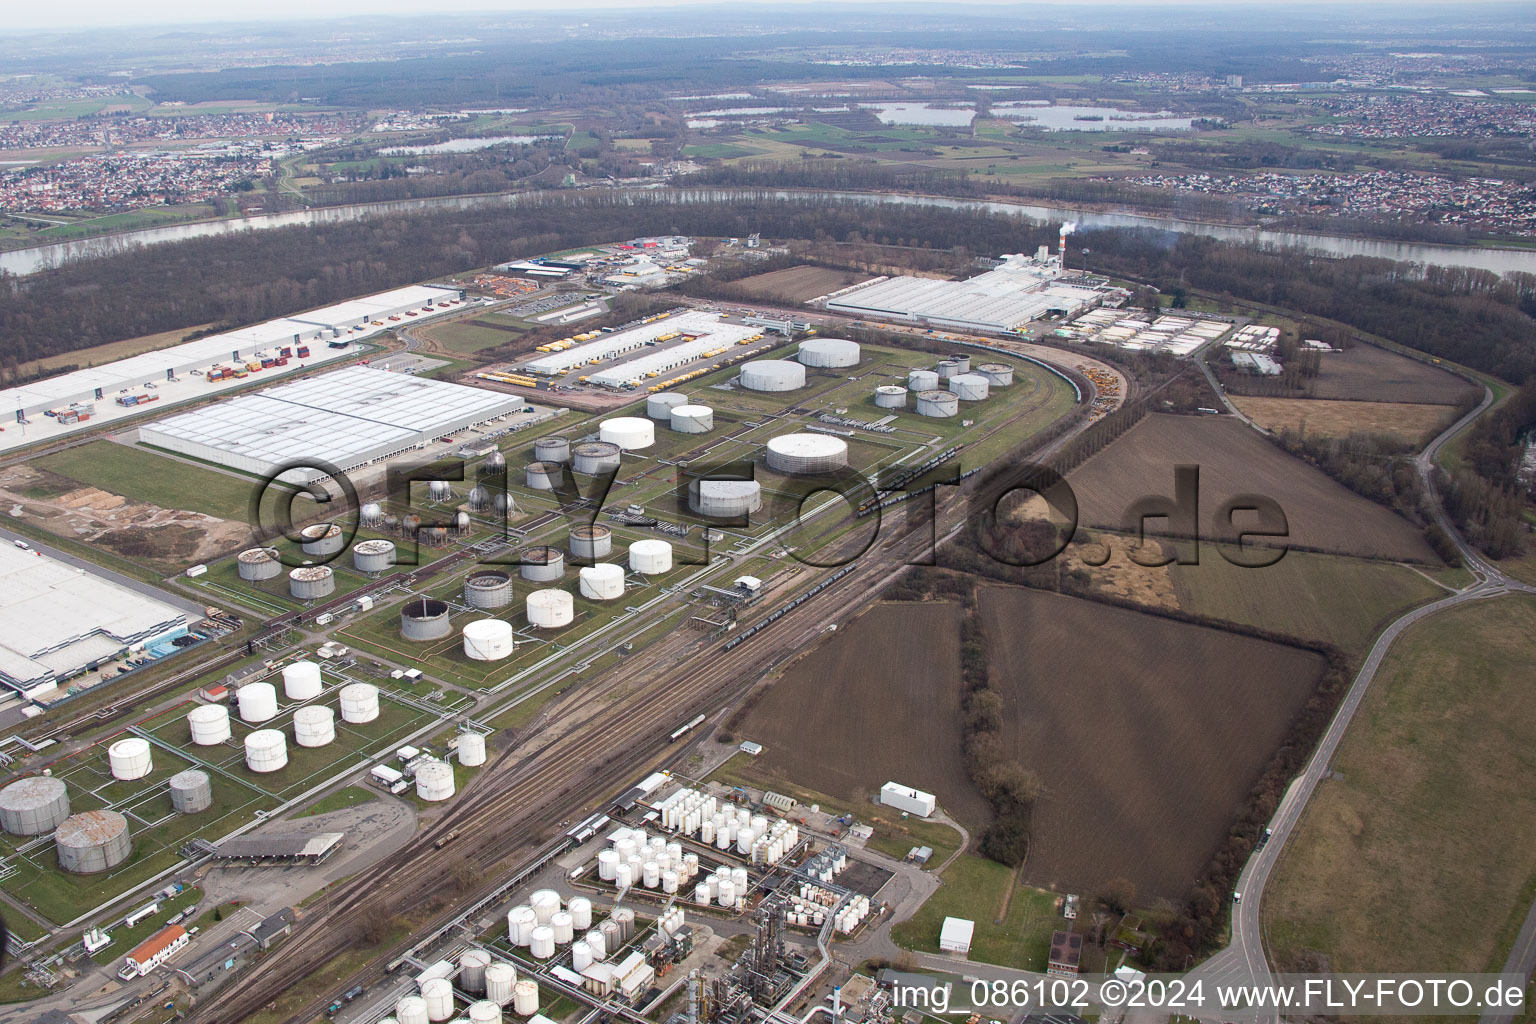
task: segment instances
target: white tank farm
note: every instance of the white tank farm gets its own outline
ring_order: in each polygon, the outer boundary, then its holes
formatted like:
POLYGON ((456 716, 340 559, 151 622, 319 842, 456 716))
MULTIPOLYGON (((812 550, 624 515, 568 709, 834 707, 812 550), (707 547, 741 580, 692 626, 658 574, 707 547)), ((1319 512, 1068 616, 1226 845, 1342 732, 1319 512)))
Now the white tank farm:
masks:
POLYGON ((592 917, 592 906, 590 900, 586 897, 578 896, 572 898, 566 908, 571 915, 574 928, 585 932, 591 927, 592 917))
POLYGON ((570 625, 574 618, 574 601, 569 593, 559 590, 548 589, 532 591, 525 600, 525 610, 530 625, 539 628, 558 628, 570 625))
POLYGON ((694 480, 688 484, 689 504, 691 509, 701 515, 718 518, 739 517, 758 511, 762 506, 761 485, 755 481, 725 480, 694 480))
POLYGON ((485 969, 491 964, 491 955, 482 949, 468 949, 459 957, 459 987, 472 994, 483 994, 485 990, 485 969))
POLYGON ((239 578, 248 581, 259 581, 275 578, 280 574, 282 567, 278 552, 275 548, 257 547, 241 551, 237 557, 237 569, 239 578))
POLYGON ((671 429, 677 432, 692 434, 704 434, 714 429, 714 410, 709 406, 688 404, 676 407, 671 412, 669 422, 671 429))
POLYGON ((399 1024, 429 1024, 427 1006, 424 999, 416 995, 406 995, 397 1000, 395 1011, 395 1015, 399 1024))
POLYGON ((563 576, 564 564, 564 554, 560 549, 548 546, 535 545, 520 549, 516 554, 520 564, 520 574, 523 579, 535 582, 551 582, 559 579, 563 576))
POLYGON ((482 570, 471 573, 466 579, 463 592, 466 604, 471 608, 482 609, 494 609, 511 605, 513 598, 513 586, 510 574, 499 570, 482 570))
POLYGON ((300 600, 315 600, 333 594, 335 589, 334 573, 329 566, 302 566, 289 571, 289 587, 291 596, 300 600))
POLYGON ((538 1012, 539 1000, 539 990, 536 982, 531 979, 525 978, 518 981, 514 987, 513 1004, 514 1013, 519 1016, 531 1016, 538 1012))
POLYGON ((409 599, 402 607, 400 615, 401 638, 416 642, 421 642, 441 639, 451 634, 451 609, 445 601, 422 597, 409 599))
POLYGON ((655 443, 655 423, 649 419, 641 417, 616 417, 601 421, 599 427, 599 437, 601 441, 617 445, 622 451, 646 449, 655 443))
POLYGON ((525 947, 530 943, 533 929, 538 926, 536 914, 531 907, 524 905, 512 907, 507 916, 508 930, 508 939, 516 946, 525 947))
POLYGON ((132 845, 127 818, 119 812, 107 810, 92 810, 70 816, 58 825, 53 834, 59 865, 65 871, 77 874, 90 874, 109 870, 123 863, 131 857, 132 845))
POLYGON ((486 760, 486 741, 483 734, 471 732, 460 733, 457 750, 459 763, 467 767, 477 767, 484 764, 486 760))
POLYGON ((818 474, 830 472, 848 466, 848 444, 841 438, 818 433, 803 432, 784 435, 770 439, 767 445, 767 466, 777 471, 790 474, 818 474))
POLYGON ((986 378, 992 387, 1002 387, 1011 385, 1013 382, 1014 368, 1006 363, 989 362, 976 365, 975 371, 986 378))
POLYGON ((648 396, 646 404, 646 414, 649 418, 666 422, 670 420, 671 409, 689 404, 689 399, 685 394, 678 392, 660 392, 648 396))
POLYGON ((960 369, 960 363, 955 359, 951 358, 942 360, 938 363, 937 370, 938 379, 942 382, 946 382, 954 376, 965 371, 960 369))
POLYGON ((579 570, 579 583, 581 595, 591 600, 604 601, 622 598, 625 592, 624 571, 619 565, 611 563, 602 563, 589 567, 584 567, 579 570))
POLYGON ((548 925, 552 921, 554 914, 560 911, 561 905, 561 900, 558 892, 551 889, 542 889, 533 892, 530 896, 529 905, 535 913, 539 925, 548 925))
POLYGON ((590 560, 608 556, 612 550, 612 532, 609 527, 598 524, 573 526, 569 532, 569 544, 573 557, 590 560))
POLYGON ((316 524, 300 530, 301 548, 304 554, 314 556, 330 555, 340 552, 345 544, 345 539, 341 526, 334 524, 316 524))
POLYGON ((939 384, 939 376, 935 371, 918 369, 909 371, 907 381, 908 388, 914 392, 919 392, 937 389, 939 384))
POLYGON ((417 796, 428 802, 439 802, 451 798, 456 792, 454 771, 451 765, 441 761, 431 761, 418 767, 415 775, 417 796))
POLYGON ((331 708, 323 706, 309 706, 298 709, 293 715, 295 739, 298 746, 309 748, 325 746, 335 740, 335 713, 331 708))
POLYGON ((574 938, 574 929, 572 917, 567 911, 558 911, 551 917, 550 926, 554 933, 556 945, 568 945, 572 943, 574 938))
POLYGON ((272 684, 265 682, 250 682, 239 688, 237 692, 237 699, 241 720, 248 723, 258 723, 270 720, 278 715, 278 706, 275 688, 272 684))
POLYGON ((631 544, 628 553, 629 566, 631 570, 645 574, 658 574, 668 572, 673 567, 673 549, 669 542, 656 539, 642 539, 631 544))
POLYGON ((988 397, 989 389, 989 381, 987 377, 981 374, 966 373, 953 376, 949 381, 949 391, 962 401, 977 401, 984 400, 988 397))
POLYGON ((513 998, 516 975, 515 968, 510 964, 498 961, 488 966, 485 972, 486 992, 487 1000, 502 1006, 508 1004, 513 998))
POLYGON ((108 751, 109 765, 112 776, 119 780, 130 781, 142 778, 150 774, 153 768, 150 743, 141 737, 129 737, 110 744, 108 751))
POLYGON ((250 770, 260 773, 277 771, 286 766, 288 759, 285 733, 275 729, 263 729, 250 732, 244 740, 246 765, 250 770))
POLYGON ((884 385, 876 388, 874 395, 875 405, 880 408, 895 409, 905 408, 907 400, 907 388, 897 385, 884 385))
POLYGON ((0 828, 11 835, 26 836, 40 835, 53 831, 69 816, 70 808, 67 787, 62 780, 47 776, 33 776, 12 783, 0 791, 0 828))
POLYGON ((584 940, 592 952, 594 959, 599 960, 605 959, 607 951, 606 941, 601 930, 593 927, 587 931, 584 940))
POLYGON ((513 630, 510 623, 497 619, 483 619, 467 623, 462 630, 463 651, 466 657, 476 661, 498 661, 510 656, 514 650, 513 630))
POLYGON ((528 464, 525 468, 525 484, 529 489, 544 491, 554 491, 560 486, 563 470, 562 463, 536 461, 528 464))
POLYGON ((617 444, 603 441, 577 443, 572 450, 572 468, 575 473, 585 475, 599 475, 612 473, 618 470, 621 464, 622 449, 617 444))
POLYGON ((340 706, 343 722, 358 724, 374 721, 379 715, 380 709, 378 688, 372 684, 362 683, 353 683, 343 687, 340 691, 340 706))
POLYGON ((916 411, 921 415, 937 418, 954 417, 958 412, 958 397, 947 391, 930 390, 917 393, 916 411))
POLYGON ((466 1011, 468 1024, 503 1024, 503 1016, 501 1008, 498 1003, 488 1000, 479 1000, 470 1004, 466 1011))
MULTIPOLYGON (((537 960, 546 960, 555 956, 556 948, 553 929, 547 925, 541 925, 534 928, 531 938, 529 949, 531 955, 537 960)), ((519 985, 526 983, 526 979, 519 985)))
POLYGON ((533 448, 533 457, 535 461, 559 463, 568 463, 571 459, 571 444, 567 437, 555 435, 551 435, 536 439, 533 448))
POLYGON ((388 571, 395 563, 397 555, 395 543, 384 539, 368 539, 355 544, 352 549, 353 563, 355 569, 361 572, 372 573, 388 571))
POLYGON ((572 962, 572 968, 578 973, 584 970, 595 961, 590 947, 584 939, 575 941, 571 946, 572 962))
POLYGON ((804 386, 806 382, 805 367, 802 363, 777 359, 752 360, 741 365, 740 384, 744 389, 762 392, 780 392, 794 390, 804 386))
POLYGON ((797 358, 804 366, 824 368, 840 368, 856 366, 860 359, 860 348, 858 344, 848 340, 832 338, 812 338, 800 343, 797 358))
POLYGON ((311 700, 321 695, 323 684, 320 667, 315 661, 300 660, 283 667, 282 676, 285 696, 290 700, 299 701, 311 700))
POLYGON ((448 1021, 454 1014, 454 999, 451 981, 445 978, 431 978, 420 985, 421 998, 425 1001, 428 1019, 433 1022, 448 1021))
POLYGON ((189 724, 192 742, 197 745, 204 746, 216 745, 228 741, 232 736, 228 709, 222 705, 205 705, 194 708, 188 715, 187 720, 189 724))
POLYGON ((172 776, 168 782, 169 792, 175 812, 182 814, 195 814, 209 809, 213 802, 211 780, 207 772, 197 769, 187 769, 172 776))

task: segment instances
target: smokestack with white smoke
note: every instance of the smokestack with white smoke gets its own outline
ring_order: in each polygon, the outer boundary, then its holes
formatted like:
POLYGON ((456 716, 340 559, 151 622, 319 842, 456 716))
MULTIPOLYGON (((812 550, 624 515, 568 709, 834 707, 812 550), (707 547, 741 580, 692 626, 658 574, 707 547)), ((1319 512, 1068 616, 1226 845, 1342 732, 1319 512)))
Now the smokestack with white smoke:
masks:
POLYGON ((1067 236, 1075 231, 1078 223, 1069 221, 1070 222, 1064 222, 1060 229, 1058 254, 1062 264, 1064 270, 1066 266, 1066 252, 1065 254, 1067 236))

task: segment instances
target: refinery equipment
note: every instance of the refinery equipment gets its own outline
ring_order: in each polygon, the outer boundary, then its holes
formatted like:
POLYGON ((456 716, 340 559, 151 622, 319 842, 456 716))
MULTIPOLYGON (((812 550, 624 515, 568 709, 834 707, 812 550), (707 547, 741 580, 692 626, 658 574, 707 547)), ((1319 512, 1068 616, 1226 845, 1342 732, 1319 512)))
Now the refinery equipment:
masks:
POLYGON ((572 924, 575 929, 585 931, 591 927, 592 919, 592 907, 590 899, 582 896, 572 897, 567 906, 567 910, 572 917, 572 924))
POLYGON ((754 481, 730 480, 693 480, 688 485, 689 507, 700 515, 716 518, 728 518, 744 516, 759 510, 762 505, 761 485, 754 481))
POLYGON ((455 513, 452 522, 452 526, 457 536, 466 536, 470 534, 472 530, 472 524, 470 516, 462 510, 455 513))
POLYGON ((448 529, 440 526, 426 526, 421 528, 418 535, 421 543, 431 547, 441 547, 446 545, 448 538, 448 529))
POLYGON ((933 370, 913 370, 908 373, 907 384, 909 390, 919 393, 926 391, 937 390, 939 385, 939 375, 933 370))
POLYGON ((139 737, 129 737, 110 744, 108 751, 110 771, 114 778, 124 781, 130 781, 142 778, 151 773, 153 766, 149 741, 139 737))
POLYGON ((417 796, 428 802, 439 802, 451 798, 455 792, 455 778, 452 766, 440 760, 431 760, 416 769, 415 775, 417 796))
POLYGON ((0 828, 11 835, 26 836, 41 835, 54 830, 69 816, 70 808, 67 787, 62 780, 47 776, 32 776, 12 783, 0 791, 0 828))
POLYGON ((320 668, 317 663, 307 660, 300 660, 291 663, 283 668, 282 675, 285 696, 291 701, 308 701, 320 696, 323 686, 320 668))
POLYGON ((290 595, 299 600, 314 600, 331 595, 335 589, 334 571, 328 566, 302 566, 289 571, 290 595))
POLYGON ((566 911, 557 911, 551 916, 550 926, 554 934, 554 938, 557 946, 570 945, 574 938, 574 929, 571 915, 566 911))
POLYGON ((780 392, 794 390, 804 386, 806 382, 805 367, 802 363, 776 359, 752 360, 741 365, 740 384, 744 389, 762 392, 780 392))
POLYGON ((383 539, 368 539, 354 545, 352 551, 354 568, 360 572, 373 573, 388 571, 396 562, 396 548, 394 542, 383 539))
POLYGON ((987 377, 978 373, 963 373, 952 376, 949 380, 949 391, 962 401, 977 401, 984 400, 988 397, 989 387, 989 381, 987 377))
POLYGON ((797 357, 800 363, 808 367, 827 368, 843 368, 856 366, 860 359, 860 347, 856 342, 832 338, 812 338, 800 343, 797 357))
POLYGON ((483 619, 467 623, 462 630, 463 651, 466 657, 478 661, 495 661, 505 659, 513 653, 515 644, 511 623, 497 619, 483 619))
POLYGON ((540 461, 527 464, 525 471, 525 485, 532 490, 552 491, 557 490, 561 482, 563 467, 561 463, 540 461))
POLYGON ((506 520, 515 508, 514 500, 506 493, 500 492, 495 494, 492 500, 491 513, 494 518, 501 520, 506 520))
POLYGON ((237 557, 237 571, 240 579, 255 582, 275 578, 281 571, 282 567, 278 552, 275 548, 265 547, 256 547, 241 551, 237 557))
POLYGON ((549 589, 533 591, 526 598, 525 609, 529 624, 537 628, 557 628, 570 625, 574 618, 574 604, 572 596, 565 591, 549 589))
POLYGON ((464 601, 469 607, 479 609, 494 609, 507 606, 513 601, 513 591, 512 580, 508 573, 497 570, 482 570, 471 573, 467 578, 464 585, 464 601))
MULTIPOLYGON (((537 960, 547 960, 553 957, 556 951, 556 946, 553 929, 547 925, 540 925, 533 928, 529 949, 531 955, 537 960)), ((518 984, 521 985, 529 983, 526 979, 518 984)))
POLYGON ((553 435, 536 439, 533 450, 534 459, 541 462, 566 463, 570 462, 571 456, 571 445, 569 439, 563 436, 553 435))
POLYGON ((192 743, 201 746, 210 746, 226 742, 232 737, 228 709, 221 705, 205 705, 194 708, 188 715, 192 743))
POLYGON ((326 556, 335 554, 341 551, 345 544, 345 536, 340 526, 335 524, 315 524, 300 531, 301 547, 304 554, 312 556, 326 556))
POLYGON ((334 712, 331 708, 317 705, 300 708, 294 714, 293 718, 296 744, 301 747, 320 747, 333 742, 335 738, 334 712))
POLYGON ((258 723, 270 720, 278 714, 278 706, 275 688, 270 682, 250 682, 239 688, 236 694, 241 720, 248 723, 258 723))
POLYGON ((548 546, 530 546, 520 550, 517 555, 520 565, 520 574, 523 579, 535 582, 551 582, 562 578, 564 567, 564 553, 559 549, 548 546))
POLYGON ((574 525, 569 532, 569 543, 572 554, 575 558, 590 560, 605 557, 612 552, 612 532, 608 526, 594 525, 574 525))
POLYGON ((377 686, 366 683, 352 683, 342 688, 339 695, 343 722, 361 724, 375 720, 380 714, 379 693, 377 686))
POLYGON ((600 441, 613 444, 625 451, 644 449, 653 445, 655 441, 655 425, 650 419, 639 417, 617 417, 601 421, 599 428, 600 441))
POLYGON ((669 422, 673 408, 690 404, 687 396, 679 392, 662 391, 648 396, 646 406, 646 415, 651 419, 669 422))
POLYGON ((402 607, 400 619, 401 634, 404 639, 419 642, 441 639, 451 634, 451 613, 449 605, 444 601, 422 597, 409 600, 402 607))
POLYGON ((74 874, 90 874, 109 870, 127 861, 133 851, 127 818, 122 813, 109 810, 91 810, 70 816, 58 825, 53 835, 57 857, 61 869, 74 874))
POLYGON ((828 473, 848 466, 848 444, 843 439, 825 434, 811 433, 794 433, 772 438, 767 445, 767 463, 770 468, 788 474, 815 474, 828 473))
POLYGON ((996 387, 1012 385, 1014 371, 1012 366, 1004 363, 989 362, 976 365, 976 372, 985 377, 991 386, 996 387))
POLYGON ((875 405, 880 408, 895 409, 905 408, 907 399, 907 388, 897 385, 883 385, 876 388, 874 396, 875 405))
POLYGON ((401 532, 406 536, 415 536, 421 528, 422 522, 420 515, 413 513, 408 513, 400 520, 401 532))
POLYGON ((957 355, 950 357, 955 366, 955 373, 959 374, 963 374, 971 372, 971 359, 969 355, 957 355))
POLYGON ((699 434, 706 433, 714 429, 714 410, 708 406, 688 404, 675 407, 671 411, 669 423, 672 430, 682 433, 699 434))
POLYGON ((470 1024, 503 1024, 504 1019, 501 1008, 496 1003, 489 1000, 479 1000, 468 1005, 466 1021, 470 1024))
POLYGON ((611 563, 601 563, 579 569, 579 585, 582 596, 592 600, 604 601, 622 598, 625 591, 624 572, 621 566, 611 563))
POLYGON ((572 449, 573 458, 572 467, 574 473, 585 475, 603 475, 615 472, 620 468, 622 451, 618 444, 604 441, 578 443, 572 449))
POLYGON ((263 729, 253 731, 247 735, 244 743, 246 764, 250 770, 261 773, 277 771, 286 766, 288 760, 286 739, 284 733, 275 729, 263 729))
POLYGON ((655 539, 642 539, 631 544, 628 554, 630 570, 646 574, 658 574, 668 572, 673 566, 673 554, 672 545, 666 541, 655 539))
POLYGON ((464 732, 459 735, 457 751, 460 764, 469 767, 477 767, 484 764, 486 760, 486 741, 483 734, 472 732, 464 732))
POLYGON ((210 776, 204 771, 197 769, 187 769, 171 777, 168 783, 170 795, 174 809, 181 814, 194 814, 207 810, 212 806, 213 796, 210 776))
POLYGON ((945 418, 957 415, 959 406, 957 397, 948 391, 931 390, 918 392, 916 402, 916 411, 921 415, 937 418, 945 418))
POLYGON ((367 527, 376 528, 382 524, 384 512, 381 505, 376 502, 367 502, 360 507, 360 525, 367 527))

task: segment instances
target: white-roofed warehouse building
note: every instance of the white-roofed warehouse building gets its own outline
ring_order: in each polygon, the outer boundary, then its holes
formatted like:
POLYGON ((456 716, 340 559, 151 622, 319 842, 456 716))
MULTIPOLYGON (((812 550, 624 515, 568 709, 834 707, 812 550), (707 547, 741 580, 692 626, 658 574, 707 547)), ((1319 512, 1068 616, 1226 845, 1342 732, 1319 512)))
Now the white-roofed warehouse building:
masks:
POLYGON ((960 328, 1006 332, 1050 314, 1075 314, 1101 298, 1097 290, 1055 282, 1053 272, 1024 256, 1005 256, 1001 266, 963 282, 910 277, 890 277, 850 290, 826 303, 828 309, 864 316, 960 328))

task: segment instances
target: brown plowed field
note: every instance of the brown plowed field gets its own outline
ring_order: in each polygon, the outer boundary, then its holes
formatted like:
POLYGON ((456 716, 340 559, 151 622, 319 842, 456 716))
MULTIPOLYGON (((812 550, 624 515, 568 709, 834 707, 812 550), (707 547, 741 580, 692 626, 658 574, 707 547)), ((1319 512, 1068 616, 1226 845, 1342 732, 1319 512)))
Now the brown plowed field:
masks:
POLYGON ((1293 718, 1317 684, 1326 661, 1312 652, 1041 591, 995 586, 982 589, 982 607, 995 685, 1007 695, 1013 754, 1040 777, 1045 790, 1034 811, 1031 850, 1022 875, 1029 883, 1071 892, 1090 892, 1118 875, 1132 880, 1142 896, 1183 896, 1214 853, 1293 718))
POLYGON ((1432 404, 1410 404, 1380 401, 1340 401, 1302 398, 1234 397, 1233 401, 1241 411, 1261 426, 1272 431, 1287 429, 1304 432, 1309 436, 1344 437, 1357 432, 1389 435, 1420 447, 1451 422, 1456 413, 1452 406, 1432 404))
MULTIPOLYGON (((1298 547, 1378 558, 1417 560, 1440 564, 1416 528, 1403 518, 1332 481, 1320 471, 1282 451, 1233 418, 1150 415, 1067 476, 1079 504, 1079 521, 1084 526, 1120 529, 1126 509, 1143 496, 1174 496, 1174 466, 1191 463, 1200 467, 1199 524, 1201 535, 1210 539, 1212 518, 1224 500, 1242 494, 1263 494, 1277 501, 1287 516, 1290 542, 1298 547)), ((1164 521, 1148 520, 1149 532, 1170 529, 1164 521)), ((1218 557, 1210 544, 1205 544, 1201 557, 1218 557)))
POLYGON ((808 265, 784 269, 746 277, 735 282, 757 297, 779 299, 792 302, 803 302, 867 279, 871 276, 861 272, 835 269, 808 265))
POLYGON ((1369 344, 1357 344, 1346 351, 1322 354, 1320 374, 1306 383, 1308 397, 1323 399, 1453 405, 1470 393, 1476 394, 1476 388, 1449 372, 1369 344))

